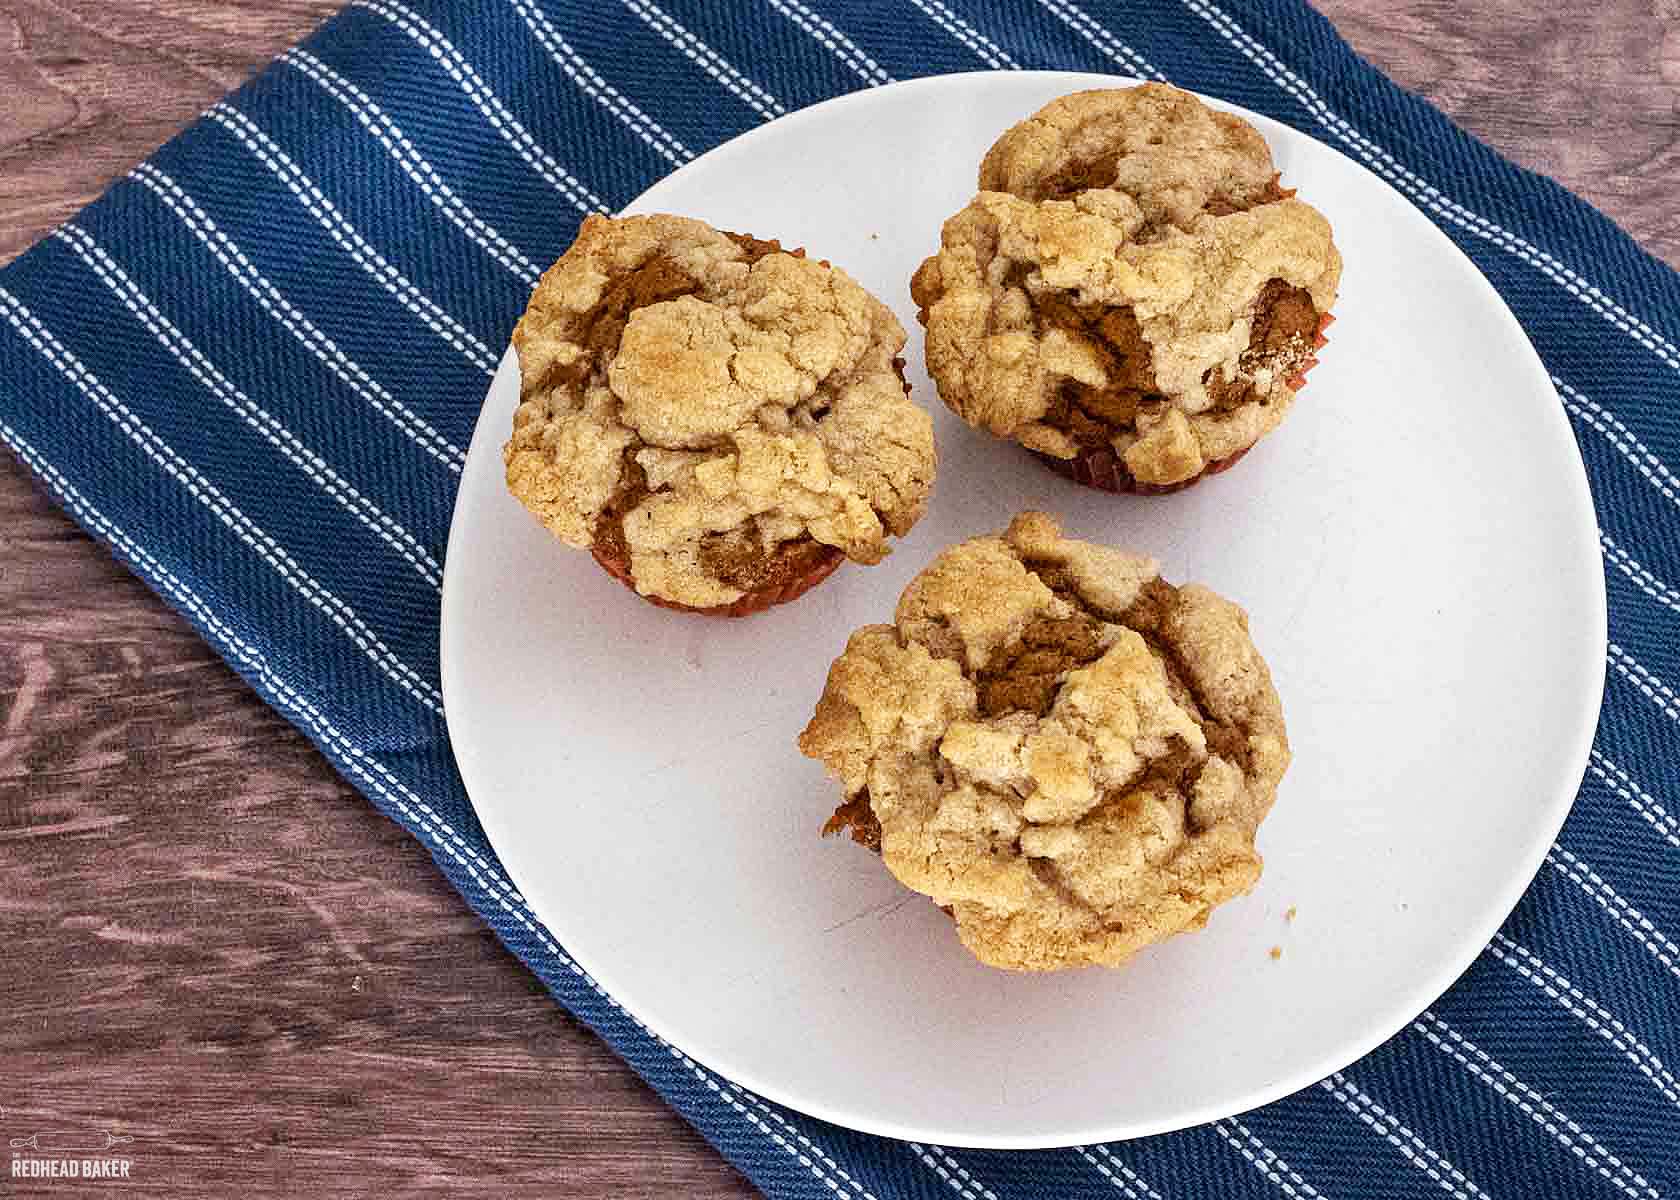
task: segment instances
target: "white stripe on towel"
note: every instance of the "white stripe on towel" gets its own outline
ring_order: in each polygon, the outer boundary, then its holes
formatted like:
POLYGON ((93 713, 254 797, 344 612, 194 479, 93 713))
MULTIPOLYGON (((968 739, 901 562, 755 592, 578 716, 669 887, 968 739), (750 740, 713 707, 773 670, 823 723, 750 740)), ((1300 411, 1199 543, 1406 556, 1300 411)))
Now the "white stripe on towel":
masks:
POLYGON ((70 222, 52 235, 65 242, 186 371, 346 511, 390 546, 436 591, 441 591, 441 565, 408 531, 337 473, 320 454, 303 443, 289 428, 242 392, 158 309, 153 301, 85 230, 70 222))
POLYGON ((529 287, 534 287, 540 273, 538 266, 480 217, 449 186, 403 132, 366 93, 307 51, 296 47, 282 55, 279 61, 299 71, 340 102, 385 149, 397 164, 439 210, 489 256, 529 287))
POLYGON ((493 376, 497 360, 486 345, 426 295, 381 254, 338 210, 318 187, 264 131, 240 111, 223 102, 213 106, 204 115, 220 124, 292 192, 307 212, 326 230, 336 244, 414 316, 486 375, 493 376))
POLYGON ((582 213, 607 212, 612 208, 543 148, 453 44, 421 16, 395 0, 352 0, 352 4, 382 17, 400 29, 446 71, 493 128, 526 164, 582 213))
POLYGON ((1460 1064, 1475 1078, 1491 1087, 1498 1095, 1527 1115, 1585 1164, 1628 1195, 1644 1194, 1651 1200, 1660 1200, 1660 1193, 1642 1176, 1631 1170, 1575 1122, 1432 1012, 1426 1010, 1411 1027, 1460 1064))
POLYGON ((441 715, 441 695, 436 688, 389 649, 350 606, 313 578, 278 542, 237 507, 201 473, 132 412, 9 291, 0 286, 0 308, 13 328, 152 460, 274 570, 292 589, 339 628, 386 676, 436 714, 441 715))
POLYGON ((458 475, 466 457, 463 451, 397 399, 346 354, 259 272, 240 248, 175 181, 147 163, 141 163, 128 176, 154 193, 213 254, 254 299, 335 375, 405 435, 458 475))
POLYGON ((673 164, 679 165, 694 158, 694 153, 603 78, 561 35, 547 15, 533 0, 509 0, 543 49, 584 93, 608 111, 649 146, 673 164))

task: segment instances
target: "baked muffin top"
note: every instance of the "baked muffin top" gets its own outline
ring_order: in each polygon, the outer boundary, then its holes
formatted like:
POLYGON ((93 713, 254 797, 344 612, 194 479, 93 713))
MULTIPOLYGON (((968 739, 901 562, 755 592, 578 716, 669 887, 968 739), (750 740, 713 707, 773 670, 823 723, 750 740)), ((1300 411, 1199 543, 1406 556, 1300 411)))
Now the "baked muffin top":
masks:
POLYGON ((988 152, 979 171, 980 195, 944 226, 940 250, 917 270, 911 288, 927 330, 928 367, 946 404, 971 424, 1063 461, 1109 451, 1139 483, 1164 487, 1184 482, 1248 447, 1283 420, 1339 286, 1341 261, 1324 217, 1280 187, 1268 145, 1255 127, 1167 84, 1075 93, 1054 101, 1004 134, 988 152))
POLYGON ((911 288, 926 323, 928 365, 944 402, 969 423, 1057 458, 1072 459, 1093 443, 1111 445, 1138 480, 1173 484, 1248 446, 1279 423, 1294 397, 1291 382, 1311 362, 1320 320, 1334 302, 1342 265, 1324 216, 1290 197, 1219 216, 1200 214, 1184 230, 1170 225, 1149 229, 1144 210, 1127 192, 1093 188, 1066 200, 1035 201, 984 191, 943 227, 941 249, 918 269, 911 288))
POLYGON ((1261 873, 1253 839, 1290 759, 1281 705, 1240 608, 1199 585, 1167 585, 1151 560, 1063 536, 1054 518, 1030 511, 1017 517, 1004 534, 968 540, 946 550, 904 591, 892 624, 859 628, 834 664, 800 747, 840 777, 847 797, 830 828, 851 825, 854 838, 878 849, 895 877, 950 909, 964 945, 991 966, 1032 970, 1119 963, 1152 941, 1204 925, 1213 907, 1250 889, 1261 873))
POLYGON ((562 541, 626 559, 641 593, 700 608, 731 603, 754 588, 754 567, 792 546, 831 545, 858 562, 877 562, 887 553, 886 536, 906 533, 923 512, 936 469, 931 419, 908 399, 897 359, 906 335, 891 311, 839 269, 782 251, 779 244, 721 232, 691 218, 656 216, 586 218, 573 245, 542 277, 512 338, 521 366, 521 401, 504 454, 508 489, 562 541))
POLYGON ((1011 193, 1027 200, 1064 199, 1093 188, 1124 191, 1140 206, 1146 230, 1169 224, 1187 230, 1197 216, 1243 210, 1281 197, 1269 146, 1254 127, 1240 118, 1209 108, 1192 94, 1162 83, 1148 83, 1131 88, 1089 90, 1061 97, 1004 133, 986 154, 979 172, 979 190, 1011 193))

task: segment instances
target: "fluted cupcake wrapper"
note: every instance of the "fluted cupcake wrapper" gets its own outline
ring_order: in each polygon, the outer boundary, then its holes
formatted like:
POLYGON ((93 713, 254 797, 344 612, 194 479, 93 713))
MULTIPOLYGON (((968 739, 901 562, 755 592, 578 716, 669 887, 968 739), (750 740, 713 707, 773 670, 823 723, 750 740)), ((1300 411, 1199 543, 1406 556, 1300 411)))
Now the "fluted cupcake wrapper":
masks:
POLYGON ((1118 454, 1108 449, 1087 452, 1072 460, 1062 459, 1037 451, 1031 452, 1056 473, 1084 485, 1117 494, 1162 495, 1181 491, 1192 486, 1206 476, 1223 472, 1235 464, 1253 447, 1245 447, 1232 455, 1208 464, 1199 474, 1173 484, 1153 484, 1140 482, 1131 474, 1118 454))
MULTIPOLYGON (((1320 362, 1316 356, 1309 357, 1298 373, 1286 380, 1286 385, 1297 392, 1306 385, 1305 374, 1320 362)), ((1321 316, 1319 328, 1315 336, 1314 345, 1315 350, 1321 349, 1329 342, 1325 331, 1335 319, 1333 313, 1326 313, 1321 316)))
POLYGON ((607 554, 597 545, 591 547, 592 557, 612 576, 649 603, 665 609, 713 616, 735 618, 748 616, 796 599, 831 575, 844 560, 844 553, 836 547, 824 547, 825 553, 806 572, 794 579, 777 585, 748 592, 729 604, 704 607, 697 607, 642 593, 636 590, 629 563, 607 554))

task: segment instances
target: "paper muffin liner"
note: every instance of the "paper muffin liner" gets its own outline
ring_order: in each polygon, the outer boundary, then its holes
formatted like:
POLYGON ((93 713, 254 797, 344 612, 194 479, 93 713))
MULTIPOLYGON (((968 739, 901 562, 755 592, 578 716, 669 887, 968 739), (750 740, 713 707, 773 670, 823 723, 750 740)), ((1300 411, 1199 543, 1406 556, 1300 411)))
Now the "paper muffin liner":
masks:
POLYGON ((1188 479, 1170 484, 1151 484, 1138 481, 1126 467, 1119 455, 1110 449, 1088 451, 1071 460, 1062 459, 1037 451, 1030 452, 1057 474, 1086 486, 1117 494, 1150 495, 1164 495, 1185 490, 1209 475, 1220 473, 1234 465, 1253 447, 1246 447, 1231 455, 1210 463, 1198 474, 1188 479))
POLYGON ((664 609, 713 616, 735 618, 748 616, 796 599, 831 575, 844 560, 844 553, 836 547, 823 547, 825 553, 803 574, 785 583, 748 592, 731 603, 706 607, 697 607, 642 593, 636 590, 629 563, 605 553, 598 542, 590 548, 592 556, 603 569, 647 602, 664 609))
MULTIPOLYGON (((1162 495, 1183 491, 1205 478, 1229 470, 1253 448, 1251 444, 1228 456, 1209 462, 1197 476, 1171 484, 1152 484, 1139 481, 1132 475, 1119 455, 1109 448, 1086 451, 1072 459, 1063 459, 1038 451, 1028 451, 1058 474, 1086 486, 1117 494, 1162 495)), ((1315 355, 1308 358, 1299 372, 1284 382, 1294 392, 1305 386, 1305 376, 1319 361, 1315 355)), ((1314 350, 1322 349, 1328 341, 1325 331, 1335 319, 1332 313, 1323 313, 1314 342, 1314 350)))

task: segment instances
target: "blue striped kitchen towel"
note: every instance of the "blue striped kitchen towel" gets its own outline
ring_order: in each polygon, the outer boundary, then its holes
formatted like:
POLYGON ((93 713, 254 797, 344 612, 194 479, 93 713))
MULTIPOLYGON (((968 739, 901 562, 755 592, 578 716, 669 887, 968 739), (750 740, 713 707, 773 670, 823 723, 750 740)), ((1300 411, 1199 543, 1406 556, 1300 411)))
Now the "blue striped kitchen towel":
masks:
POLYGON ((422 841, 475 910, 543 981, 767 1194, 780 1197, 1292 1197, 1631 1197, 1680 1193, 1680 279, 1575 196, 1502 160, 1354 56, 1327 22, 1296 0, 658 0, 358 0, 0 275, 0 436, 78 520, 142 576, 384 812, 422 841), (540 270, 568 244, 584 212, 621 207, 664 173, 760 122, 837 94, 905 77, 989 67, 1081 69, 1166 78, 1267 113, 1347 152, 1403 191, 1473 257, 1519 316, 1549 367, 1577 433, 1597 501, 1610 604, 1609 689, 1581 798, 1533 887, 1477 964, 1430 1010, 1372 1055, 1297 1095, 1239 1118, 1143 1141, 1031 1153, 961 1151, 854 1134, 761 1101, 653 1038, 603 994, 523 906, 481 833, 454 769, 441 711, 438 669, 439 566, 466 444, 496 360, 540 270))

